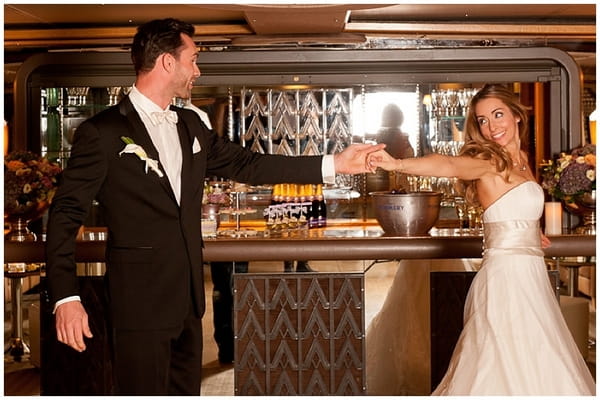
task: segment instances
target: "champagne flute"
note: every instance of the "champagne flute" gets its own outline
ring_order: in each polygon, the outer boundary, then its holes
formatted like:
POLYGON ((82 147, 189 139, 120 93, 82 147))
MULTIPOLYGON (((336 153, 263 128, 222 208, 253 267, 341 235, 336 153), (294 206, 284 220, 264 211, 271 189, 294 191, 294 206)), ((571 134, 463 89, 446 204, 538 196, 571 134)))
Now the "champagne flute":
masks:
POLYGON ((467 223, 466 225, 467 205, 465 199, 462 197, 455 197, 454 201, 455 207, 459 221, 459 234, 463 235, 461 234, 464 232, 464 228, 468 227, 467 223))
POLYGON ((483 209, 478 206, 469 206, 467 210, 468 216, 470 233, 474 235, 480 235, 482 228, 482 217, 483 209))

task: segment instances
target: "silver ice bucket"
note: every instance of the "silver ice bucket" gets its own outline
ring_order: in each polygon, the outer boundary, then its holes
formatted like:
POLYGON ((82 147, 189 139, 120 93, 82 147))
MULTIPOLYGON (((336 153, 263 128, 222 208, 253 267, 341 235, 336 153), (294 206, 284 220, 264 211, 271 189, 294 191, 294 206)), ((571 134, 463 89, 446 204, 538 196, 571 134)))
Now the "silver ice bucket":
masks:
POLYGON ((387 236, 426 236, 430 230, 435 224, 439 217, 440 209, 441 193, 437 192, 424 192, 394 193, 389 191, 369 192, 372 198, 375 216, 387 236))

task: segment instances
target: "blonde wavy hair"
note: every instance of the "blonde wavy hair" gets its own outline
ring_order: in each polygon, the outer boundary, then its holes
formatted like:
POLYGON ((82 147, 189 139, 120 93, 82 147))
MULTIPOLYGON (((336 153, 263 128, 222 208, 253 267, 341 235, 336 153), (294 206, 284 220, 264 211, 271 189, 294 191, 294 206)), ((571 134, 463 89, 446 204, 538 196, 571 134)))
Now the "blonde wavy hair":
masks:
MULTIPOLYGON (((458 154, 480 159, 490 160, 495 164, 496 170, 500 173, 504 173, 505 180, 508 181, 511 172, 513 168, 513 161, 510 155, 503 147, 492 141, 485 138, 481 132, 475 111, 476 106, 481 100, 489 98, 495 98, 499 100, 507 106, 514 116, 520 118, 519 127, 519 136, 518 143, 520 151, 522 141, 526 140, 528 135, 528 108, 521 104, 517 96, 512 90, 505 86, 498 84, 487 84, 482 88, 471 99, 468 112, 465 123, 465 144, 458 154)), ((477 193, 476 180, 462 180, 461 183, 465 198, 468 203, 474 205, 479 205, 477 193)))

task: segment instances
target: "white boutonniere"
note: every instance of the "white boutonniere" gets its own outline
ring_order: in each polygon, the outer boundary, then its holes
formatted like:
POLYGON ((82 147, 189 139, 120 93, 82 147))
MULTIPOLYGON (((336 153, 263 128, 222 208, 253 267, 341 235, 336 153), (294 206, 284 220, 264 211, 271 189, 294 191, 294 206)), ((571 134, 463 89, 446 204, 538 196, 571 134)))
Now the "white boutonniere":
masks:
POLYGON ((126 145, 124 149, 119 153, 119 157, 124 153, 132 153, 138 156, 141 160, 145 162, 145 172, 148 173, 148 169, 150 169, 156 173, 159 177, 163 177, 163 172, 159 169, 157 161, 148 157, 144 149, 140 146, 134 143, 132 139, 128 137, 122 136, 121 139, 126 145))

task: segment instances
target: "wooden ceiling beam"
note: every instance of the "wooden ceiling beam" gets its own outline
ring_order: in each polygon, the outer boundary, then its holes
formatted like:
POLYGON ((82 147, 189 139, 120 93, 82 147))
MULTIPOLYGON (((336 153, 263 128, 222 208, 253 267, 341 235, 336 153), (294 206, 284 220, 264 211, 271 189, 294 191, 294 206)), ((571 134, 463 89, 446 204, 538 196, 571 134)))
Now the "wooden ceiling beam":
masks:
MULTIPOLYGON (((97 28, 76 28, 54 29, 9 29, 4 31, 4 48, 47 47, 53 47, 63 45, 101 45, 130 44, 132 39, 136 32, 137 27, 101 27, 97 28)), ((195 25, 195 40, 205 40, 214 41, 216 36, 222 38, 227 36, 250 35, 255 34, 247 25, 211 24, 195 25)))
POLYGON ((429 35, 444 35, 449 36, 472 35, 507 35, 523 37, 538 36, 554 36, 578 38, 595 39, 596 35, 596 25, 572 24, 509 24, 471 23, 467 24, 447 23, 393 23, 371 22, 351 22, 346 24, 345 32, 361 33, 394 34, 429 35))

